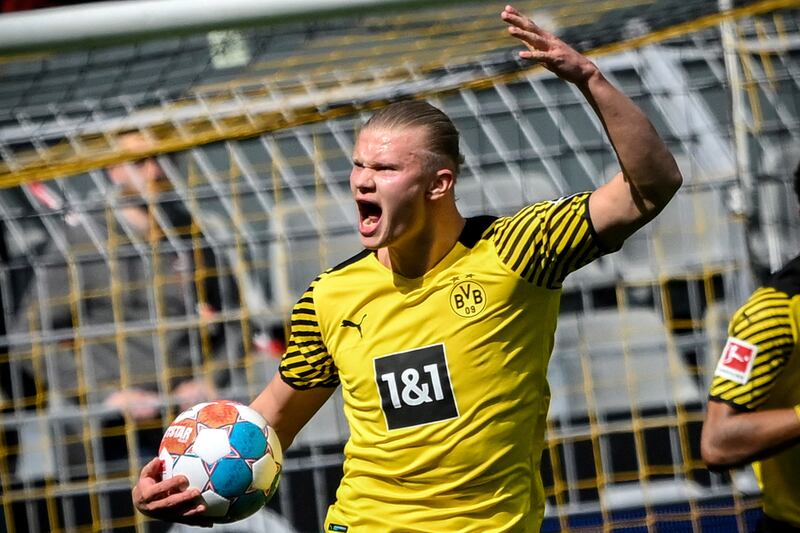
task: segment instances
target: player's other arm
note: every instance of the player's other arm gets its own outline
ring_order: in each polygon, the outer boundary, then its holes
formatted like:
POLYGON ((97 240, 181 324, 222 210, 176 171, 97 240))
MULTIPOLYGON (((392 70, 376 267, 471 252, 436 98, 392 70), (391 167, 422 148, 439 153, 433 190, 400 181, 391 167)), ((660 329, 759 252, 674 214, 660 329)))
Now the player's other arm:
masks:
POLYGON ((788 362, 793 355, 796 339, 791 317, 792 313, 788 297, 785 293, 769 288, 762 288, 753 293, 749 299, 734 315, 729 326, 730 337, 715 371, 701 437, 701 455, 710 468, 717 469, 741 465, 770 455, 791 444, 800 442, 800 418, 794 407, 762 409, 762 404, 768 399, 775 384, 781 378, 788 362))
POLYGON ((767 456, 796 442, 800 442, 800 416, 795 408, 776 409, 751 412, 743 412, 725 403, 712 399, 708 404, 705 420, 703 425, 701 441, 701 456, 710 469, 730 468, 751 462, 767 456))
POLYGON ((633 101, 610 83, 594 63, 555 36, 542 29, 511 6, 507 6, 500 17, 509 24, 509 33, 520 40, 528 48, 518 54, 523 58, 537 61, 562 79, 575 85, 582 93, 600 118, 619 159, 621 171, 608 182, 597 189, 590 198, 589 205, 592 223, 603 244, 610 248, 616 248, 629 236, 657 215, 681 186, 682 177, 673 157, 649 120, 633 101))
POLYGON ((276 432, 284 450, 290 446, 297 434, 330 397, 335 388, 331 387, 318 387, 301 390, 293 388, 282 380, 280 375, 276 374, 268 385, 255 399, 250 406, 262 414, 269 424, 276 432))

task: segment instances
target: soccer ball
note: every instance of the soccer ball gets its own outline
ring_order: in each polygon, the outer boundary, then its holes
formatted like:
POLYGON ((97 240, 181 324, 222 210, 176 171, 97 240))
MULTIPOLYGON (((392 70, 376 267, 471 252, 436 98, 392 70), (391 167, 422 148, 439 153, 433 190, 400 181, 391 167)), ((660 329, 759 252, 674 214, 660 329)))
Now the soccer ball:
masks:
POLYGON ((188 478, 190 487, 199 489, 207 507, 202 515, 216 522, 232 522, 246 518, 262 508, 275 492, 278 486, 283 459, 281 447, 276 434, 260 414, 248 406, 233 401, 212 401, 198 404, 179 414, 164 433, 159 450, 159 457, 162 461, 162 478, 167 479, 181 474, 188 478))

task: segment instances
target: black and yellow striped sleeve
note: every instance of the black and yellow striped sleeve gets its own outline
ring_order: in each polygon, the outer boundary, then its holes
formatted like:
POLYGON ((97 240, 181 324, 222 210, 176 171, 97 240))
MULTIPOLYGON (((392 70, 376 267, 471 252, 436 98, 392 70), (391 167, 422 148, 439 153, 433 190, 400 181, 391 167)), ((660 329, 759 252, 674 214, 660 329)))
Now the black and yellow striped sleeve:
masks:
POLYGON ((293 308, 290 325, 290 336, 286 351, 281 361, 279 370, 282 380, 295 389, 309 389, 317 387, 335 387, 339 385, 339 376, 333 360, 323 341, 314 304, 314 286, 319 281, 317 277, 293 308))
POLYGON ((739 410, 755 410, 768 398, 774 384, 784 368, 794 348, 794 338, 791 319, 790 298, 786 293, 772 288, 760 288, 752 294, 748 300, 734 315, 730 323, 728 331, 730 338, 728 343, 740 341, 756 347, 755 356, 748 372, 738 380, 729 377, 724 364, 726 356, 724 352, 718 365, 710 389, 709 399, 725 402, 739 410))
POLYGON ((492 237, 500 259, 515 272, 535 285, 553 289, 559 288, 567 275, 612 250, 604 250, 599 243, 589 217, 588 204, 590 193, 586 192, 551 201, 540 202, 527 207, 510 217, 501 218, 496 223, 492 237))

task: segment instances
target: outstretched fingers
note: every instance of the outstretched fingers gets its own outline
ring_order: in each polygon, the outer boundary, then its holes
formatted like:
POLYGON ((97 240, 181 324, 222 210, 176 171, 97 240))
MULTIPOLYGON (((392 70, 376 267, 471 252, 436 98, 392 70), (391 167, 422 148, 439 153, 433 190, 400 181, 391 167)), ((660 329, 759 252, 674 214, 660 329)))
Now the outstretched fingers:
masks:
POLYGON ((596 66, 586 57, 564 42, 555 35, 541 28, 528 18, 523 16, 515 7, 508 5, 501 14, 501 19, 508 24, 508 33, 524 44, 526 49, 519 52, 519 58, 535 61, 564 80, 576 84, 586 83, 598 71, 596 66))
POLYGON ((501 15, 502 19, 513 26, 530 32, 543 33, 543 30, 530 19, 522 15, 517 9, 510 5, 507 5, 501 15))
MULTIPOLYGON (((538 26, 530 19, 521 15, 516 9, 509 5, 505 9, 501 14, 502 19, 509 24, 508 29, 509 34, 523 42, 530 51, 539 50, 545 51, 549 49, 549 34, 538 26)), ((531 58, 531 56, 520 54, 522 57, 531 58)))

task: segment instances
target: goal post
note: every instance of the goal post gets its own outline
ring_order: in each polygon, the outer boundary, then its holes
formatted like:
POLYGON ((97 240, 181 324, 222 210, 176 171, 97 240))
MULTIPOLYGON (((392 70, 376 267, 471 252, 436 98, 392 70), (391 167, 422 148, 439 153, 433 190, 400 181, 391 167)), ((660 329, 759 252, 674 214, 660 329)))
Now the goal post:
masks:
MULTIPOLYGON (((318 21, 336 17, 371 14, 455 4, 455 0, 310 0, 300 3, 289 3, 276 0, 229 0, 223 8, 212 0, 144 0, 135 2, 109 1, 101 5, 83 4, 7 14, 0 17, 0 54, 15 54, 112 45, 201 32, 302 22, 311 18, 318 21)), ((463 5, 471 0, 461 0, 458 4, 463 5)))

